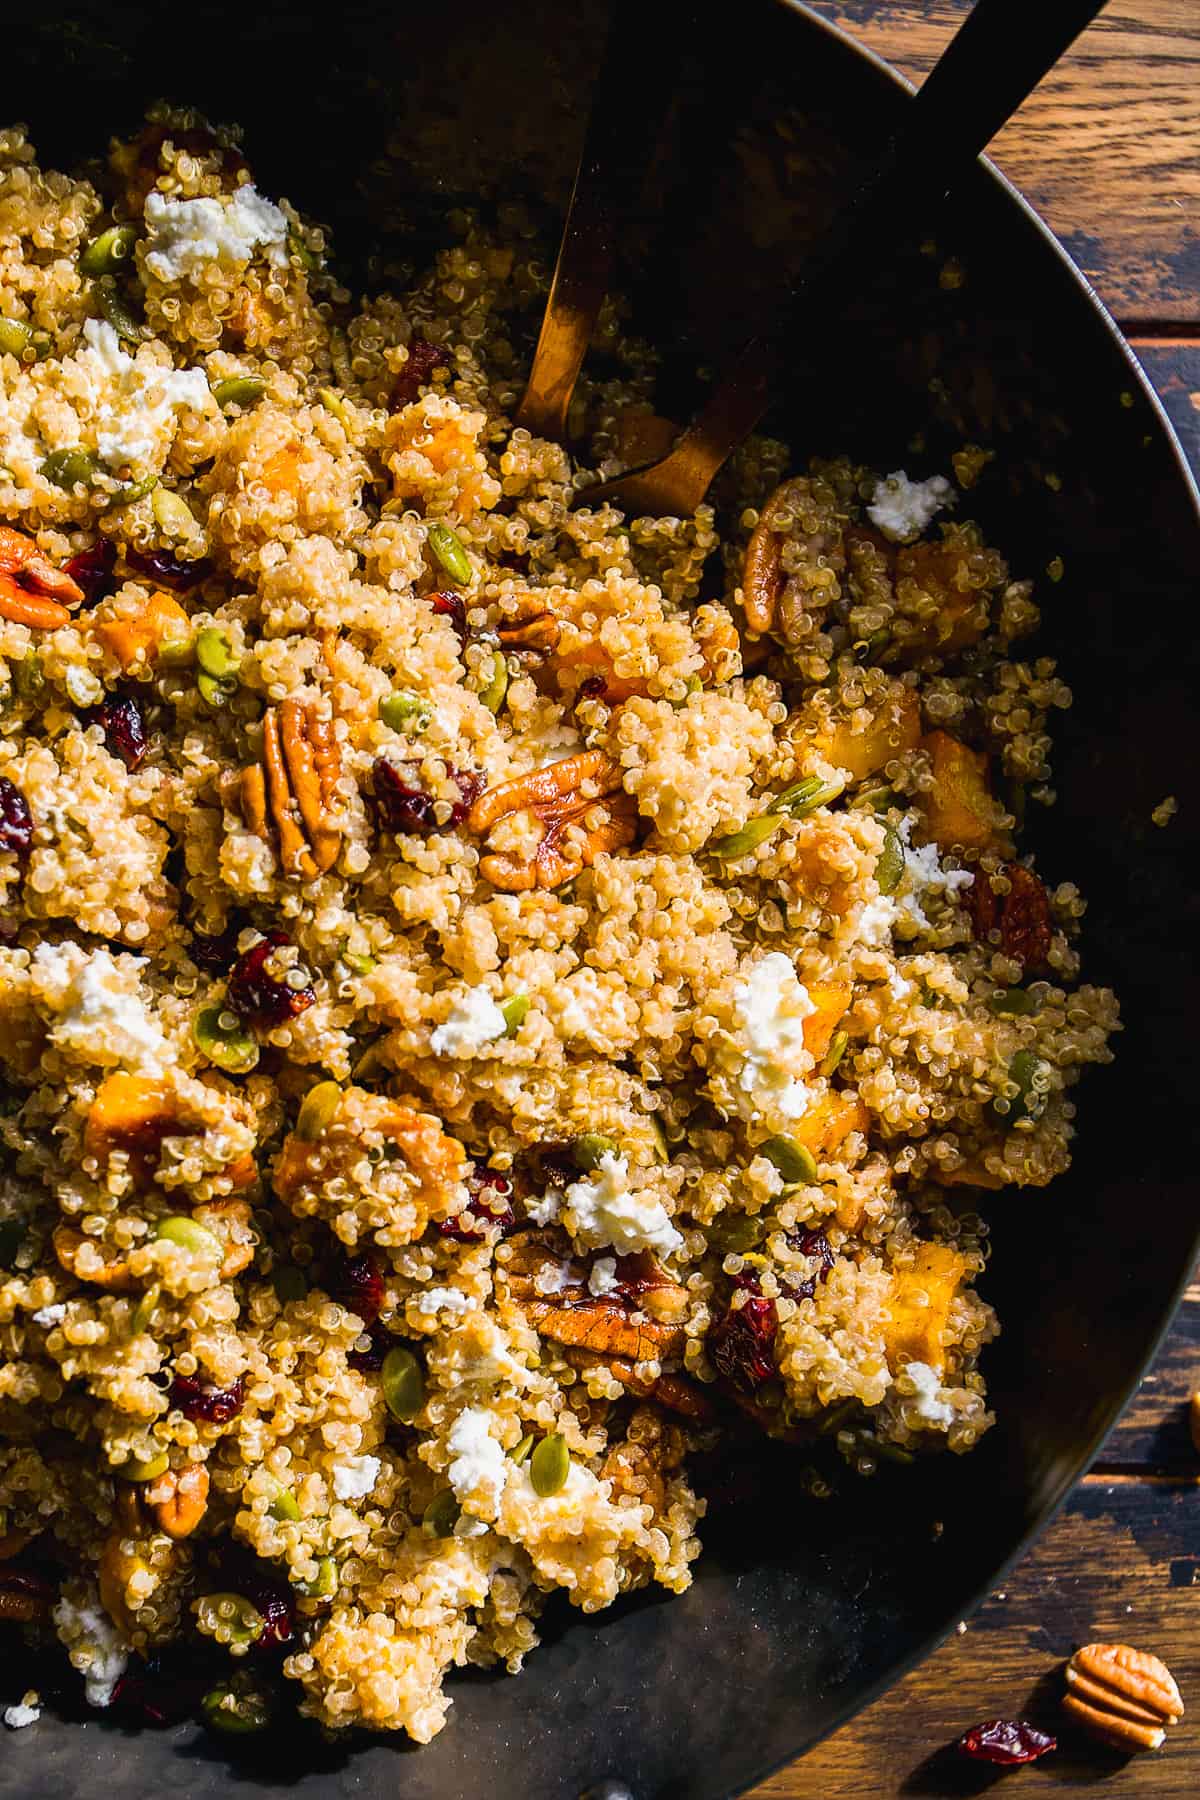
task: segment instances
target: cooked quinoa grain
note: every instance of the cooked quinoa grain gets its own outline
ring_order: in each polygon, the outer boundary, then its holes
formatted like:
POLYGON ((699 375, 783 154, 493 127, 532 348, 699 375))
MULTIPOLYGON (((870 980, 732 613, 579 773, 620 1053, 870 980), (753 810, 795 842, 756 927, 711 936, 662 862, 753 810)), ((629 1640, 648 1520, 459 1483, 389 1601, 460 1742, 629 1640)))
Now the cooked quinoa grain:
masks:
POLYGON ((447 1720, 446 1673, 466 1663, 519 1670, 552 1592, 590 1613, 643 1586, 688 1587, 705 1505, 688 1470, 740 1418, 785 1441, 822 1491, 832 1467, 972 1448, 991 1421, 978 1359, 998 1325, 975 1287, 998 1189, 1047 1183, 1068 1165, 1075 1081, 1118 1027, 1114 996, 1080 981, 1078 889, 1040 876, 1019 844, 1014 795, 1049 796, 1053 716, 1071 694, 1036 645, 1037 600, 964 512, 985 452, 968 445, 946 475, 867 471, 844 458, 789 471, 784 446, 758 441, 737 457, 720 512, 631 521, 578 497, 657 433, 645 364, 625 345, 626 379, 583 391, 591 450, 580 462, 510 423, 540 275, 470 217, 414 291, 355 304, 329 269, 324 231, 257 189, 232 135, 161 109, 93 183, 41 170, 21 129, 0 133, 0 1239, 0 1578, 10 1618, 57 1634, 96 1707, 179 1639, 217 1662, 203 1712, 216 1729, 264 1722, 277 1665, 316 1721, 434 1736, 447 1720))

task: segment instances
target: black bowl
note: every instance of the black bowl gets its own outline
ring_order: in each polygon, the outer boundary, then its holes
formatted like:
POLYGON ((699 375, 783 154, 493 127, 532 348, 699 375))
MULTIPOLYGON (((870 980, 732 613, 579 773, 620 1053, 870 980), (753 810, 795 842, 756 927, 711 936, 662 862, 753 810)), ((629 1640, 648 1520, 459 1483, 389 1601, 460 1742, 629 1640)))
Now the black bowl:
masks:
MULTIPOLYGON (((329 1747, 289 1734, 238 1759, 190 1726, 133 1734, 94 1714, 86 1726, 52 1717, 5 1743, 0 1794, 219 1793, 235 1780, 273 1791, 408 1795, 418 1800, 574 1795, 605 1776, 627 1781, 639 1796, 720 1796, 741 1789, 852 1714, 966 1616, 1081 1476, 1155 1351, 1196 1254, 1197 1107, 1193 1087, 1199 917, 1192 878, 1200 804, 1194 731, 1200 550, 1197 493, 1161 410, 1103 308, 1046 231, 993 170, 980 167, 924 247, 881 255, 881 268, 802 349, 828 376, 779 401, 774 426, 800 456, 846 450, 883 468, 938 469, 967 440, 996 452, 969 505, 1021 575, 1035 576, 1046 614, 1042 650, 1057 657, 1078 698, 1057 724, 1056 809, 1033 821, 1032 837, 1049 878, 1077 880, 1088 900, 1085 978, 1116 985, 1126 1017, 1114 1070, 1092 1072, 1080 1089, 1077 1161, 1050 1190, 989 1197, 995 1252, 983 1284, 1006 1326, 986 1365, 999 1422, 977 1453, 857 1484, 833 1506, 800 1497, 786 1454, 768 1454, 744 1473, 755 1495, 713 1510, 694 1587, 681 1600, 640 1599, 593 1620, 556 1612, 522 1679, 462 1677, 448 1730, 419 1753, 386 1739, 329 1747), (1181 802, 1171 829, 1156 830, 1149 814, 1168 792, 1181 802)), ((8 21, 0 114, 30 118, 46 162, 89 153, 160 94, 242 122, 261 185, 331 222, 360 280, 423 261, 453 206, 522 197, 553 235, 570 182, 603 26, 603 1, 429 7, 349 0, 333 12, 199 0, 177 15, 115 0, 76 9, 51 3, 8 21)), ((742 333, 834 205, 854 166, 902 116, 908 95, 888 70, 796 7, 746 0, 739 7, 699 12, 660 77, 677 88, 670 154, 650 171, 624 245, 634 326, 664 347, 660 406, 684 417, 702 372, 742 333)), ((29 1670, 13 1659, 8 1684, 19 1692, 29 1670)))

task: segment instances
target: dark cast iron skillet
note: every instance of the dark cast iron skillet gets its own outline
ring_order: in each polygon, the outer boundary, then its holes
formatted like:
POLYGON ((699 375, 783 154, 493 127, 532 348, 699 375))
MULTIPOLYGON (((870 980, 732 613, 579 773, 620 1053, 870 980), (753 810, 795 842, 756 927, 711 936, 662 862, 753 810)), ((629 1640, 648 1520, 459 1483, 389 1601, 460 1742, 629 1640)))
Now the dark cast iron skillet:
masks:
MULTIPOLYGON (((465 1800, 571 1796, 606 1775, 629 1783, 640 1799, 703 1800, 740 1790, 850 1716, 969 1613, 1082 1474, 1156 1349, 1196 1253, 1197 897, 1196 630, 1200 543, 1196 491, 1161 410, 1100 304, 1046 231, 994 171, 982 167, 937 231, 937 254, 890 252, 878 283, 846 298, 822 335, 828 381, 793 410, 783 390, 771 425, 801 457, 844 450, 883 469, 944 470, 949 451, 974 440, 997 454, 967 504, 1020 574, 1038 577, 1045 617, 1041 653, 1057 655, 1077 700, 1057 721, 1053 812, 1031 806, 1030 840, 1049 879, 1075 879, 1088 899, 1084 978, 1116 986, 1126 1019, 1113 1069, 1089 1071, 1079 1091, 1078 1148, 1072 1170, 1049 1189, 987 1196, 995 1253, 981 1285, 1005 1323, 985 1362, 998 1422, 976 1453, 852 1483, 832 1505, 801 1496, 787 1453, 737 1458, 749 1499, 713 1508, 694 1585, 682 1599, 643 1596, 590 1620, 554 1607, 522 1677, 455 1677, 451 1724, 426 1750, 383 1738, 330 1747, 292 1730, 242 1755, 190 1726, 134 1733, 83 1710, 5 1739, 0 1795, 51 1797, 251 1791, 465 1800), (1150 810, 1169 792, 1181 803, 1169 831, 1151 826, 1150 810), (1056 555, 1065 568, 1057 587, 1041 574, 1056 555)), ((0 78, 0 115, 30 119, 46 163, 86 155, 161 95, 243 123, 260 185, 328 221, 362 284, 422 265, 453 208, 469 199, 490 215, 512 194, 534 205, 553 255, 604 27, 604 0, 515 0, 238 7, 225 0, 197 0, 179 12, 113 0, 81 9, 47 2, 8 19, 0 78)), ((636 196, 625 250, 633 325, 663 348, 659 409, 685 419, 698 399, 697 376, 740 340, 851 176, 904 111, 906 90, 884 67, 796 7, 768 0, 702 10, 678 47, 671 149, 636 196)), ((10 1654, 7 1698, 20 1694, 29 1665, 10 1654)))

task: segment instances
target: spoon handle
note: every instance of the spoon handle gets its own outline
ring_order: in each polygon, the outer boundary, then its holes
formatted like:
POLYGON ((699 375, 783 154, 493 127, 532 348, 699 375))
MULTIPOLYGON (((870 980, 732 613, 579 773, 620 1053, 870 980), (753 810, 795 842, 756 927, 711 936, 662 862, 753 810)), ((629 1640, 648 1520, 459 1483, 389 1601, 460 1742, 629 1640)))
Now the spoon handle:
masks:
MULTIPOLYGON (((978 0, 912 101, 904 125, 839 216, 788 297, 789 322, 794 322, 797 308, 812 305, 835 274, 839 285, 852 285, 856 257, 878 258, 881 234, 895 233, 897 224, 919 216, 919 209, 940 201, 1088 23, 1100 13, 1107 0, 978 0)), ((727 366, 699 414, 663 459, 584 493, 587 502, 608 500, 632 512, 687 515, 700 504, 717 470, 759 422, 775 391, 779 354, 774 338, 752 338, 727 366)))

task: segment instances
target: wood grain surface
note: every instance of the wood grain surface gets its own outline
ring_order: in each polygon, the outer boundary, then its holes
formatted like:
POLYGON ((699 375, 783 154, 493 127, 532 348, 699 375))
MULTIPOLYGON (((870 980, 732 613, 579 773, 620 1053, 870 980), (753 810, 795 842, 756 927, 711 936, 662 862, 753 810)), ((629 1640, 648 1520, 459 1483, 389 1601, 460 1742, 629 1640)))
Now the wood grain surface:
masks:
MULTIPOLYGON (((754 1800, 919 1800, 984 1795, 1001 1779, 1023 1798, 1077 1789, 1125 1800, 1200 1800, 1200 1461, 1188 1429, 1188 1399, 1200 1382, 1200 1270, 1154 1368, 1068 1504, 1001 1588, 938 1651, 840 1732, 754 1790, 754 1800), (1120 1640, 1157 1653, 1170 1665, 1191 1708, 1159 1754, 1125 1759, 1065 1729, 1059 1707, 1063 1663, 1079 1643, 1120 1640), (1029 1768, 1005 1772, 966 1761, 952 1747, 966 1727, 994 1716, 1024 1716, 1059 1736, 1059 1751, 1029 1768)), ((1118 0, 993 146, 1001 165, 1057 230, 1128 330, 1196 472, 1200 476, 1200 0, 1118 0)), ((808 0, 917 80, 921 78, 970 0, 808 0)))
MULTIPOLYGON (((1000 166, 1048 220, 1123 325, 1141 332, 1195 329, 1200 291, 1200 4, 1195 0, 1111 0, 1106 12, 1086 32, 995 141, 991 151, 1000 166)), ((807 0, 815 12, 840 25, 918 83, 968 9, 971 0, 807 0)))

